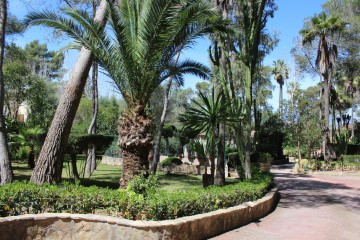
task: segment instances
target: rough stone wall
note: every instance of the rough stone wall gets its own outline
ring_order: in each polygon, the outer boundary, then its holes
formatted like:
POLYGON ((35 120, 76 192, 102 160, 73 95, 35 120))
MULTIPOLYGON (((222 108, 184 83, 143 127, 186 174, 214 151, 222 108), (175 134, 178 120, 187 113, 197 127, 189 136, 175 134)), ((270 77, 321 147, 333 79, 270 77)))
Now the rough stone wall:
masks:
POLYGON ((72 239, 84 239, 88 240, 95 239, 140 239, 144 240, 153 239, 172 239, 176 240, 197 239, 205 239, 244 225, 265 216, 271 212, 277 201, 277 189, 274 189, 261 199, 254 202, 250 202, 237 206, 208 213, 171 220, 159 221, 134 221, 105 216, 86 214, 51 213, 0 218, 0 240, 35 239, 63 240, 72 239))
POLYGON ((106 156, 104 155, 102 158, 101 163, 103 164, 115 166, 122 166, 122 158, 118 158, 106 156))

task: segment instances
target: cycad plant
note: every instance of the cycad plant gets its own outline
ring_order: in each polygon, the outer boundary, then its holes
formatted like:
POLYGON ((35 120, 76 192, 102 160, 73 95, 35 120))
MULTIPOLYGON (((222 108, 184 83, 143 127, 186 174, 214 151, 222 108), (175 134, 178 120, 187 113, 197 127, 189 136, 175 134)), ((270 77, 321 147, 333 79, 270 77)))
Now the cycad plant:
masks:
POLYGON ((328 144, 329 144, 329 98, 329 89, 331 78, 330 76, 335 64, 335 60, 338 54, 337 45, 332 42, 330 37, 335 33, 343 31, 345 27, 345 23, 341 21, 339 17, 335 16, 330 16, 323 12, 318 15, 316 15, 308 22, 306 27, 299 32, 303 37, 303 44, 310 43, 316 39, 318 39, 318 44, 317 55, 315 63, 317 67, 322 75, 324 83, 324 96, 325 102, 324 107, 325 125, 323 130, 322 128, 323 136, 323 142, 324 158, 328 166, 330 156, 328 144))
POLYGON ((194 1, 190 0, 160 0, 156 1, 122 0, 116 5, 108 4, 108 17, 112 33, 108 33, 103 29, 84 11, 69 9, 62 10, 64 17, 52 12, 31 13, 26 20, 31 24, 44 25, 62 30, 81 44, 91 50, 100 65, 114 82, 127 104, 129 110, 121 116, 119 126, 119 145, 122 151, 123 161, 123 169, 120 187, 126 187, 129 180, 142 173, 147 174, 148 166, 148 154, 152 144, 152 132, 153 122, 147 110, 149 100, 154 91, 162 82, 171 77, 181 82, 184 74, 194 74, 203 78, 207 78, 210 70, 200 63, 190 60, 176 61, 175 58, 180 51, 194 43, 195 39, 211 29, 222 28, 222 21, 217 15, 216 7, 205 0, 194 1))

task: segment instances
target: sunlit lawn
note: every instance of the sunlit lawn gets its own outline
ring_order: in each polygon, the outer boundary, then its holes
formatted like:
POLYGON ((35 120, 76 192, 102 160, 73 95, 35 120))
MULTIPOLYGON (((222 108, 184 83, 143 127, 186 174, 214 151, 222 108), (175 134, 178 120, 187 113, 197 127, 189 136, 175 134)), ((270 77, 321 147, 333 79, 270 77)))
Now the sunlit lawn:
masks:
MULTIPOLYGON (((85 186, 95 185, 101 187, 107 187, 115 189, 119 188, 119 181, 121 173, 121 167, 116 166, 112 166, 101 164, 98 165, 95 171, 89 179, 83 178, 84 161, 81 159, 77 162, 79 174, 82 179, 81 184, 85 186)), ((159 181, 159 189, 171 191, 186 189, 194 187, 198 187, 202 186, 201 175, 167 174, 163 172, 158 172, 157 174, 159 181)), ((28 168, 27 163, 25 162, 13 162, 13 167, 15 178, 15 180, 29 180, 31 175, 32 170, 28 168)), ((70 164, 65 162, 62 176, 64 181, 70 181, 69 174, 72 175, 71 171, 69 172, 70 164)))

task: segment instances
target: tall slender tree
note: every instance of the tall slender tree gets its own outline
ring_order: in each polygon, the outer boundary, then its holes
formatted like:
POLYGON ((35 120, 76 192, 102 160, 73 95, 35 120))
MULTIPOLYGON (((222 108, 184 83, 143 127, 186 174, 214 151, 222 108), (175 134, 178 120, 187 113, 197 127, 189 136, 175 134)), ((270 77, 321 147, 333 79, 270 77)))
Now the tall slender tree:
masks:
MULTIPOLYGON (((92 67, 92 82, 91 86, 92 86, 91 90, 92 98, 92 119, 89 126, 88 130, 88 134, 96 134, 97 130, 97 121, 99 104, 98 103, 98 63, 94 60, 92 67)), ((89 144, 86 164, 85 175, 86 177, 90 177, 91 173, 92 174, 96 167, 96 145, 94 144, 89 144)), ((92 0, 92 9, 93 17, 95 17, 98 1, 96 0, 92 0)))
POLYGON ((152 120, 147 110, 150 97, 162 82, 172 77, 179 81, 183 81, 183 75, 188 73, 207 78, 209 74, 209 69, 200 63, 189 60, 175 62, 175 58, 181 49, 194 43, 195 39, 211 29, 224 29, 222 19, 218 17, 215 7, 206 0, 193 1, 189 0, 164 0, 156 1, 124 0, 117 5, 109 4, 108 10, 111 28, 115 34, 109 35, 83 11, 75 10, 66 10, 62 12, 69 17, 65 19, 56 14, 47 12, 39 13, 32 13, 27 19, 34 24, 44 24, 64 31, 92 51, 96 58, 114 81, 118 89, 122 94, 129 108, 120 116, 119 135, 119 145, 122 150, 123 162, 123 168, 120 186, 124 188, 134 176, 142 174, 148 175, 148 153, 152 146, 152 120))
POLYGON ((0 3, 0 186, 6 183, 10 183, 12 180, 12 175, 11 166, 8 149, 6 131, 5 127, 4 110, 4 85, 3 72, 2 70, 4 57, 5 37, 5 30, 7 19, 7 0, 1 0, 0 3))
POLYGON ((280 89, 279 94, 279 111, 281 117, 283 110, 282 106, 283 102, 283 90, 284 80, 289 78, 289 69, 288 67, 283 60, 276 60, 278 61, 274 61, 272 70, 272 74, 273 74, 275 79, 279 85, 280 89))
POLYGON ((300 31, 300 33, 303 37, 303 44, 310 43, 316 39, 318 39, 318 44, 317 55, 315 63, 321 74, 322 74, 324 86, 324 111, 325 123, 322 128, 323 138, 323 148, 324 158, 326 162, 329 168, 330 155, 329 148, 329 108, 330 104, 329 99, 330 96, 329 91, 331 79, 331 72, 333 69, 335 62, 335 60, 338 54, 337 46, 332 40, 331 42, 331 37, 334 33, 343 31, 345 27, 345 23, 340 20, 337 16, 330 16, 323 12, 317 15, 316 15, 308 22, 307 26, 300 31))
MULTIPOLYGON (((62 165, 65 149, 75 115, 80 102, 81 96, 84 89, 90 68, 93 61, 93 56, 90 50, 84 47, 83 47, 80 52, 79 56, 72 72, 64 93, 61 97, 51 125, 40 153, 38 160, 31 177, 31 181, 38 183, 51 182, 56 182, 61 181, 62 165)), ((106 0, 102 0, 94 19, 99 25, 104 26, 106 22, 106 8, 107 2, 106 0)), ((29 15, 28 24, 33 23, 31 20, 31 15, 29 15)), ((53 21, 53 25, 57 25, 53 21)))
POLYGON ((253 103, 252 88, 254 80, 255 72, 259 63, 260 55, 259 47, 261 43, 261 37, 269 16, 272 17, 275 8, 275 4, 273 0, 236 0, 239 29, 241 29, 241 36, 237 40, 240 50, 240 57, 245 69, 245 74, 244 93, 245 97, 244 116, 244 129, 243 133, 244 135, 242 143, 245 157, 244 162, 245 177, 251 180, 250 161, 250 157, 252 146, 251 132, 252 130, 252 107, 253 103))

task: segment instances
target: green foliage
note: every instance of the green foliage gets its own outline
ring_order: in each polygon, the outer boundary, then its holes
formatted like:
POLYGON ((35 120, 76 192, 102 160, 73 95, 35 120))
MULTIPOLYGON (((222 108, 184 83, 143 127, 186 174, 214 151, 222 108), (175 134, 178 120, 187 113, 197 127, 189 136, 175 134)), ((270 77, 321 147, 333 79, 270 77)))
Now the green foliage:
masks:
POLYGON ((156 178, 142 179, 135 179, 132 183, 128 190, 113 190, 96 187, 85 187, 77 185, 62 184, 58 186, 46 184, 40 186, 36 184, 25 182, 16 182, 2 186, 0 189, 0 216, 12 216, 31 213, 55 212, 84 213, 99 213, 123 217, 130 219, 160 220, 171 219, 203 213, 233 206, 249 201, 253 201, 263 196, 269 187, 272 181, 272 176, 264 174, 254 174, 254 181, 244 182, 240 182, 222 187, 209 187, 205 189, 198 187, 190 190, 169 192, 163 191, 155 191, 156 185, 155 186, 156 178), (143 195, 145 191, 147 195, 143 195))
POLYGON ((90 144, 95 144, 96 148, 97 154, 104 154, 106 150, 109 146, 113 142, 114 138, 113 136, 109 136, 96 134, 71 134, 68 141, 68 151, 73 152, 77 154, 79 154, 85 151, 87 151, 89 143, 90 144))
POLYGON ((182 162, 179 158, 175 157, 169 157, 160 162, 160 165, 163 167, 170 167, 172 165, 181 165, 182 163, 182 162))
POLYGON ((122 191, 112 191, 112 190, 95 187, 84 187, 76 185, 64 184, 60 186, 45 184, 41 186, 32 183, 15 181, 14 183, 2 186, 0 190, 0 216, 11 216, 31 213, 56 212, 83 213, 95 213, 95 209, 101 210, 106 209, 119 209, 126 198, 126 194, 122 191))
POLYGON ((259 143, 257 146, 257 151, 260 152, 265 152, 270 153, 270 154, 280 160, 283 156, 283 143, 285 134, 284 133, 283 129, 284 123, 277 114, 272 114, 261 126, 258 135, 259 143))
POLYGON ((134 192, 134 193, 143 195, 146 197, 147 195, 155 193, 158 186, 158 179, 156 175, 151 175, 147 177, 141 175, 132 179, 129 183, 127 189, 130 191, 134 192))
POLYGON ((166 169, 167 174, 171 174, 170 173, 173 169, 174 168, 179 165, 183 164, 181 160, 179 158, 175 157, 169 157, 160 162, 161 167, 166 169))
POLYGON ((344 170, 360 170, 360 155, 342 155, 340 158, 341 163, 344 170))
POLYGON ((273 159, 272 155, 270 153, 264 152, 260 152, 258 156, 258 160, 262 163, 271 163, 273 159))

